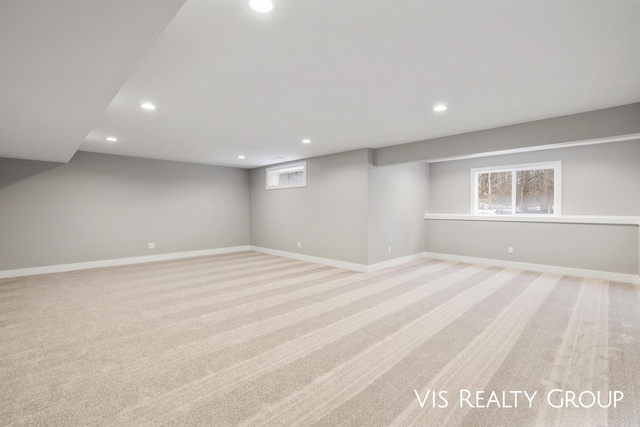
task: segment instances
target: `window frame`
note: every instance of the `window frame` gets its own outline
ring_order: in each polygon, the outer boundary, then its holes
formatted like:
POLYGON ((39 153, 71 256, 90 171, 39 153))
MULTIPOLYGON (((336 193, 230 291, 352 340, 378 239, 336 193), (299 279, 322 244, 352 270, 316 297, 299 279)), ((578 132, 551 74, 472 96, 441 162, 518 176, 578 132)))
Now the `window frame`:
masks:
POLYGON ((307 186, 307 172, 306 161, 302 161, 304 162, 299 162, 279 165, 266 168, 265 171, 265 188, 268 190, 305 187, 307 186), (278 173, 278 175, 288 172, 292 172, 298 169, 298 168, 302 168, 303 175, 301 183, 293 184, 287 184, 269 185, 270 179, 269 180, 270 173, 278 173))
POLYGON ((561 214, 562 165, 562 161, 550 161, 544 162, 510 165, 472 168, 470 172, 471 178, 471 201, 470 214, 474 216, 529 217, 549 217, 560 216, 561 214), (528 170, 539 170, 542 169, 554 169, 554 213, 548 214, 518 214, 516 211, 517 207, 516 203, 517 193, 517 172, 528 170), (511 172, 512 186, 512 212, 509 214, 492 214, 480 213, 478 210, 478 178, 481 173, 496 173, 498 172, 511 172))

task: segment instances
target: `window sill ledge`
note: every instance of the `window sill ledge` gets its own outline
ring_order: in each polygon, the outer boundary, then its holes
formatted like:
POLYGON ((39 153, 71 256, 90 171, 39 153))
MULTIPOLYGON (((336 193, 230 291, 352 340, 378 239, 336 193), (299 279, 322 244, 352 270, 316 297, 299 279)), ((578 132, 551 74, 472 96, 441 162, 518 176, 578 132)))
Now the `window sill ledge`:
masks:
POLYGON ((523 215, 513 216, 500 216, 460 214, 450 214, 428 213, 425 216, 425 220, 442 220, 465 221, 482 221, 505 222, 521 222, 546 223, 592 224, 613 225, 640 225, 640 216, 601 216, 579 215, 540 216, 523 215))

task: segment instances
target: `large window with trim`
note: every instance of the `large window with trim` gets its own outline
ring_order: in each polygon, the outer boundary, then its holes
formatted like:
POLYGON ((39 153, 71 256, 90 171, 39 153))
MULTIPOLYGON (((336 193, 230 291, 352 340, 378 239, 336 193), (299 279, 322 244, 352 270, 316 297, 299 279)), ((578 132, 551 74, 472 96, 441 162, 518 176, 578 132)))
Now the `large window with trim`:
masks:
POLYGON ((306 186, 306 161, 297 163, 272 167, 266 169, 266 189, 278 189, 285 188, 302 187, 306 186))
POLYGON ((472 193, 472 204, 471 215, 561 215, 561 161, 552 162, 471 169, 472 193))

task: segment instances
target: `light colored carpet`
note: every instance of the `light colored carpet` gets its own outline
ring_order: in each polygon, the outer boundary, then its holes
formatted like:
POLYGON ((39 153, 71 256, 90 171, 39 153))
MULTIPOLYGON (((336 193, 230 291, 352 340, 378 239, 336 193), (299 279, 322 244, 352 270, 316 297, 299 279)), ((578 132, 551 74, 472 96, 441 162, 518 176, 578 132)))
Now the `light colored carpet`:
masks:
POLYGON ((634 285, 426 259, 371 273, 359 273, 253 252, 0 280, 0 425, 201 425, 205 426, 246 425, 404 426, 415 425, 640 425, 640 291, 634 285), (601 400, 591 407, 554 408, 575 392, 578 406, 591 406, 595 397, 601 400), (524 392, 533 397, 530 408, 524 392))

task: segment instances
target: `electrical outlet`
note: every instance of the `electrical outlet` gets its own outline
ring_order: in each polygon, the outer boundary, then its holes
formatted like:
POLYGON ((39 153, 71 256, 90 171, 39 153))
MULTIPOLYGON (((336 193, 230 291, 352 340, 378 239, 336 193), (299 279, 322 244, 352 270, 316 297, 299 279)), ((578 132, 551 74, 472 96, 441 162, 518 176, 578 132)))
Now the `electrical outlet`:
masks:
POLYGON ((509 254, 513 254, 514 252, 514 248, 512 247, 508 247, 508 252, 509 254))
POLYGON ((155 243, 148 243, 148 249, 154 249, 155 247, 155 243))
POLYGON ((391 246, 388 246, 388 252, 391 253, 391 246))
POLYGON ((301 248, 301 242, 298 242, 297 244, 298 248, 301 248))

